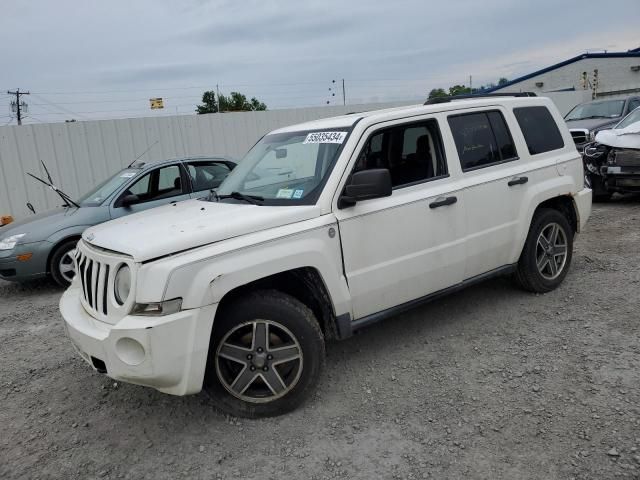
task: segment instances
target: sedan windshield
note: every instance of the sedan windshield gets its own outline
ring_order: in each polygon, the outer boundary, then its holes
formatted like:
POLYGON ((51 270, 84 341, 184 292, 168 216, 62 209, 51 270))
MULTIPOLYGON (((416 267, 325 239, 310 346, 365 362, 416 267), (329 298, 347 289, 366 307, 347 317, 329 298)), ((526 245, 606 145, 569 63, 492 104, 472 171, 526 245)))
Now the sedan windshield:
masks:
POLYGON ((117 173, 117 174, 103 182, 80 198, 77 202, 83 207, 99 206, 103 203, 105 199, 138 174, 142 170, 135 168, 127 168, 117 173))
POLYGON ((615 129, 621 129, 625 128, 634 123, 639 122, 640 122, 640 108, 638 108, 628 115, 621 121, 616 125, 615 129))
POLYGON ((242 200, 241 194, 247 197, 258 198, 261 203, 273 205, 314 204, 348 135, 350 127, 340 129, 321 131, 304 131, 270 134, 262 138, 248 153, 217 190, 218 198, 230 198, 236 201, 242 200))
POLYGON ((595 102, 578 105, 566 115, 565 120, 576 120, 596 118, 613 118, 620 117, 623 111, 625 100, 609 100, 607 101, 595 102))

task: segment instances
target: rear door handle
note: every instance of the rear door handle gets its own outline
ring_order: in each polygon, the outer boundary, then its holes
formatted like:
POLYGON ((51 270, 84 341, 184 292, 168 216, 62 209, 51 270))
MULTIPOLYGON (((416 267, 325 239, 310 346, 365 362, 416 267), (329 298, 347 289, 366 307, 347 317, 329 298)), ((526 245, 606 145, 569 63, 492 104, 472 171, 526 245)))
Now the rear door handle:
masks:
POLYGON ((458 197, 452 196, 444 198, 440 198, 429 204, 429 207, 432 209, 444 206, 455 204, 457 202, 457 198, 458 197))
POLYGON ((519 177, 511 180, 508 182, 508 186, 513 186, 527 183, 528 181, 528 177, 522 176, 524 177, 519 177))

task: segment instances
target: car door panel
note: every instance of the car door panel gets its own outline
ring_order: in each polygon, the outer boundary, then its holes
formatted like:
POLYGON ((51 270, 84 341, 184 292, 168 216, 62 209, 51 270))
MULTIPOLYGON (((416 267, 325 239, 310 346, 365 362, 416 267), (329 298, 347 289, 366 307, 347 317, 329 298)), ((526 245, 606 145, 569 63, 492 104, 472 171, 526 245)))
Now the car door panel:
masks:
POLYGON ((343 252, 344 268, 351 296, 354 320, 419 298, 461 282, 465 266, 465 224, 463 190, 455 171, 446 171, 447 158, 442 147, 437 118, 430 116, 404 123, 384 124, 368 130, 360 141, 357 154, 352 160, 350 170, 360 165, 374 164, 371 168, 385 168, 385 155, 400 165, 391 165, 392 178, 395 167, 400 173, 397 178, 405 178, 412 166, 404 171, 398 170, 412 158, 426 153, 416 146, 406 150, 407 135, 412 132, 412 141, 433 150, 433 139, 439 140, 439 149, 426 155, 442 157, 428 160, 434 167, 428 178, 418 183, 397 186, 389 197, 360 201, 354 206, 336 210, 343 252), (424 136, 420 127, 429 124, 429 142, 420 141, 417 137, 424 136), (398 144, 398 127, 404 131, 403 144, 398 144), (379 138, 386 130, 392 130, 388 137, 379 138), (442 172, 437 165, 442 162, 442 172))
POLYGON ((353 304, 354 319, 360 318, 421 297, 456 284, 462 280, 465 264, 465 237, 464 206, 462 201, 433 209, 429 205, 439 199, 454 196, 460 199, 462 192, 453 180, 443 179, 413 187, 413 191, 394 191, 392 197, 362 202, 351 209, 342 210, 338 214, 339 225, 344 257, 344 265, 353 304))

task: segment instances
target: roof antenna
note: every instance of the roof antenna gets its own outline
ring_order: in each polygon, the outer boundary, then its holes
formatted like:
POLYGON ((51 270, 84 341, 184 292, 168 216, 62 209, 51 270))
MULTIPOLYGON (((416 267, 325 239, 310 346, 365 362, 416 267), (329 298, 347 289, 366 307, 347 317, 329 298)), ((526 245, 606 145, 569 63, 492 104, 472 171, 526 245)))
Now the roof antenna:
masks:
POLYGON ((145 154, 154 146, 158 143, 159 143, 159 140, 157 140, 152 144, 144 151, 130 163, 127 167, 128 168, 129 168, 139 159, 145 154))

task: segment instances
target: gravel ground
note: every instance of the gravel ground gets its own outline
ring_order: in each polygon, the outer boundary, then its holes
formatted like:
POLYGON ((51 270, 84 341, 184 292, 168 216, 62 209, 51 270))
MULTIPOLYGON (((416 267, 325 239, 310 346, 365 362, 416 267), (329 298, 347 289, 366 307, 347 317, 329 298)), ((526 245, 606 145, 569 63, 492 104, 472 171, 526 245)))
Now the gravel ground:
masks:
POLYGON ((265 479, 385 478, 587 479, 640 478, 640 199, 624 198, 605 205, 596 205, 589 226, 577 240, 573 266, 562 287, 547 295, 534 295, 517 290, 506 279, 487 282, 374 326, 348 340, 328 345, 327 367, 315 396, 295 412, 283 417, 254 421, 226 417, 212 409, 204 395, 177 398, 138 386, 116 383, 86 366, 65 338, 57 304, 61 291, 45 281, 22 286, 0 282, 0 478, 265 479))

